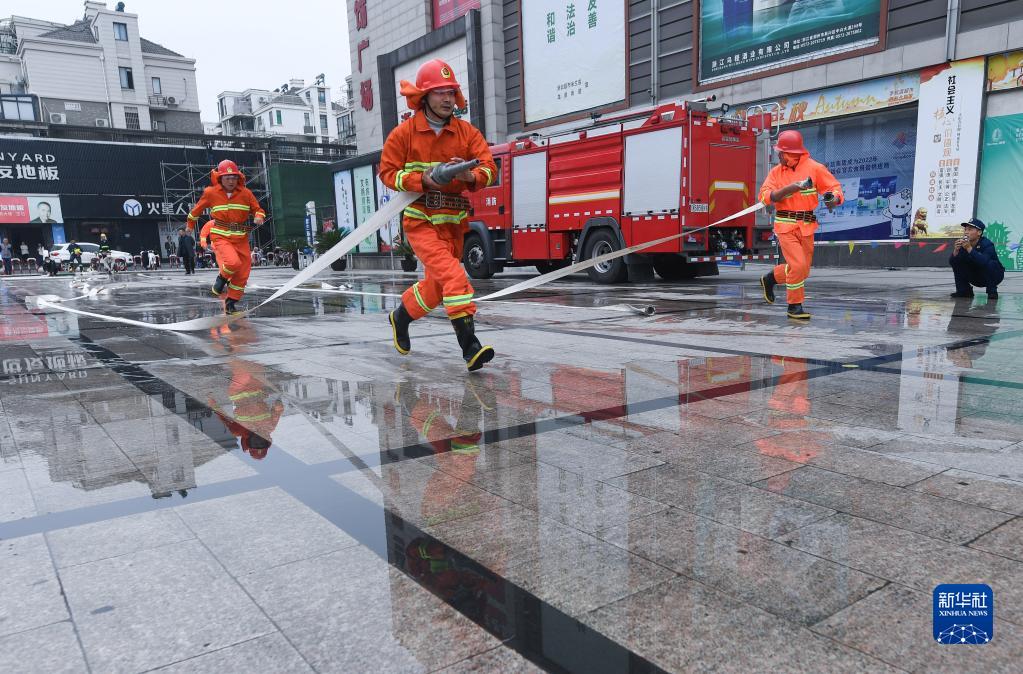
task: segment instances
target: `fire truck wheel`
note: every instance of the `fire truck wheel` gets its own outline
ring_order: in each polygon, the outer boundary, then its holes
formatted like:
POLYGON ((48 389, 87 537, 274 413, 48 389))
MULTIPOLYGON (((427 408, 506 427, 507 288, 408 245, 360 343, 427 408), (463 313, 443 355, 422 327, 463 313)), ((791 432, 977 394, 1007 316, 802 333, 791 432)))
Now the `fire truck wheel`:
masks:
MULTIPOLYGON (((605 284, 623 282, 627 277, 627 268, 623 258, 616 259, 599 263, 588 269, 587 273, 594 282, 605 284)), ((589 260, 597 256, 608 254, 620 250, 620 246, 617 238, 611 230, 603 229, 593 234, 587 241, 585 259, 589 260)))
POLYGON ((465 239, 463 253, 463 264, 469 276, 475 279, 487 279, 493 276, 489 257, 482 239, 477 233, 470 233, 465 239))

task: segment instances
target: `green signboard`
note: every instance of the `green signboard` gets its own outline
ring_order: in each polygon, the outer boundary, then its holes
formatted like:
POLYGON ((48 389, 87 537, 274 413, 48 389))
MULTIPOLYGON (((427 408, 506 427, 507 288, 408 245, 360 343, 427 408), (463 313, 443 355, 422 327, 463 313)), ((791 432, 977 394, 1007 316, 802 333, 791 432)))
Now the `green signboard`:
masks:
POLYGON ((985 235, 995 244, 999 257, 1007 271, 1023 271, 1023 192, 1019 188, 1019 180, 1023 172, 1023 113, 986 119, 984 125, 977 217, 987 224, 985 235))
POLYGON ((866 49, 879 46, 882 13, 887 9, 885 0, 701 0, 699 4, 699 84, 725 81, 854 50, 866 49))

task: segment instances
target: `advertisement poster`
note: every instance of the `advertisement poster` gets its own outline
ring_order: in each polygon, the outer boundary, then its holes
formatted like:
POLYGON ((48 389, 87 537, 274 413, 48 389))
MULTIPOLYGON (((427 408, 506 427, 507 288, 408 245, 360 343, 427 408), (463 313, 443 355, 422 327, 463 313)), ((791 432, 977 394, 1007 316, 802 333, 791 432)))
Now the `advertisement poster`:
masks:
POLYGON ((347 169, 334 174, 334 179, 336 214, 336 225, 343 235, 354 230, 356 226, 352 173, 347 169))
MULTIPOLYGON (((399 237, 400 233, 400 225, 402 216, 399 214, 390 220, 387 225, 378 231, 379 245, 380 252, 389 252, 395 243, 395 239, 399 237)), ((394 196, 395 192, 383 184, 378 175, 376 176, 377 195, 377 208, 381 208, 394 196)))
POLYGON ((1019 187, 1020 178, 1023 174, 1023 113, 985 119, 977 215, 986 225, 985 236, 994 242, 1000 259, 1006 271, 1023 271, 1023 192, 1019 187))
POLYGON ((0 224, 28 224, 63 223, 63 218, 59 196, 50 194, 0 194, 0 224))
POLYGON ((918 138, 914 175, 912 236, 921 238, 960 236, 960 223, 973 217, 978 152, 980 137, 982 93, 985 76, 985 58, 980 57, 921 69, 917 132, 918 138))
POLYGON ((579 0, 575 2, 560 0, 533 0, 521 4, 523 81, 525 123, 530 124, 624 101, 626 97, 626 42, 625 3, 621 0, 579 0))
POLYGON ((914 109, 889 111, 856 118, 841 118, 798 127, 813 158, 825 165, 842 185, 845 202, 830 212, 823 205, 816 211, 820 226, 815 238, 824 241, 878 241, 908 238, 911 225, 917 114, 914 109))
POLYGON ((469 82, 466 40, 454 40, 423 56, 395 67, 394 71, 395 93, 398 104, 398 124, 409 118, 415 113, 408 108, 405 97, 400 94, 401 80, 415 82, 418 68, 425 60, 439 59, 448 64, 452 70, 454 78, 459 84, 466 99, 467 105, 463 108, 454 110, 454 115, 468 121, 472 102, 468 97, 468 88, 469 82))
POLYGON ((471 9, 480 9, 481 5, 480 0, 432 0, 432 10, 433 28, 436 29, 441 27, 464 15, 471 9))
POLYGON ((728 80, 846 52, 878 46, 882 13, 887 9, 884 0, 701 0, 699 4, 699 84, 706 84, 728 80))
MULTIPOLYGON (((356 217, 357 226, 363 224, 376 210, 376 202, 374 186, 375 179, 373 165, 357 167, 353 170, 356 217)), ((374 235, 359 243, 356 252, 361 253, 378 253, 378 235, 374 235)))
POLYGON ((1016 51, 988 57, 986 83, 987 91, 1000 91, 1023 87, 1023 51, 1016 51))
MULTIPOLYGON (((818 91, 787 96, 773 100, 781 107, 772 110, 774 123, 782 126, 820 120, 838 116, 878 111, 914 102, 918 99, 919 77, 916 73, 909 73, 818 91)), ((740 116, 745 118, 747 108, 740 111, 740 116)))

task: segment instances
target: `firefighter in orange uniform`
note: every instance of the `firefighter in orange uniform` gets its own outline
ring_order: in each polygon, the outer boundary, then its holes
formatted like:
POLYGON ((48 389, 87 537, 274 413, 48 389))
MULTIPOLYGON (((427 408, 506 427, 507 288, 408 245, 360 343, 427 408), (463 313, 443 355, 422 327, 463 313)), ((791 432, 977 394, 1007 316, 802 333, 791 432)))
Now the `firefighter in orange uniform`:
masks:
POLYGON ((189 213, 187 225, 189 232, 193 230, 203 210, 209 209, 213 223, 208 232, 219 266, 220 272, 212 288, 213 294, 220 298, 226 290, 225 313, 230 314, 240 312, 236 303, 242 298, 251 268, 251 252, 248 239, 252 227, 247 224, 251 215, 256 228, 264 222, 265 214, 254 195, 245 185, 245 177, 232 160, 223 160, 211 173, 211 185, 205 189, 201 198, 189 213))
POLYGON ((426 269, 424 278, 405 291, 400 306, 389 315, 395 348, 404 356, 411 350, 409 325, 442 304, 452 324, 469 371, 477 370, 495 357, 493 347, 481 345, 475 335, 473 289, 461 264, 464 236, 468 230, 467 215, 469 204, 462 192, 481 190, 494 182, 497 170, 487 143, 477 128, 453 115, 455 109, 466 107, 465 99, 450 67, 440 59, 426 61, 418 70, 415 85, 407 81, 401 81, 401 93, 415 114, 392 131, 384 145, 380 162, 380 178, 385 185, 397 191, 425 192, 423 196, 403 211, 403 234, 426 269), (442 164, 478 158, 480 162, 476 168, 462 171, 449 183, 440 185, 431 178, 433 168, 442 164))
POLYGON ((785 261, 760 280, 765 301, 771 304, 775 301, 774 287, 783 283, 787 288, 788 317, 796 319, 809 319, 810 315, 803 307, 805 281, 810 272, 814 247, 814 233, 818 226, 814 211, 818 205, 818 195, 822 195, 829 210, 843 203, 844 197, 840 184, 825 166, 812 159, 804 146, 802 135, 793 129, 781 132, 774 148, 779 154, 779 164, 772 168, 760 189, 759 200, 766 205, 775 205, 774 230, 785 261))
POLYGON ((230 417, 211 399, 207 400, 209 405, 225 425, 228 430, 239 439, 241 449, 254 459, 261 460, 266 457, 268 449, 272 443, 272 435, 284 410, 284 406, 280 399, 272 396, 268 386, 261 381, 260 377, 263 373, 262 365, 239 359, 231 361, 231 382, 228 389, 228 395, 234 409, 230 417))

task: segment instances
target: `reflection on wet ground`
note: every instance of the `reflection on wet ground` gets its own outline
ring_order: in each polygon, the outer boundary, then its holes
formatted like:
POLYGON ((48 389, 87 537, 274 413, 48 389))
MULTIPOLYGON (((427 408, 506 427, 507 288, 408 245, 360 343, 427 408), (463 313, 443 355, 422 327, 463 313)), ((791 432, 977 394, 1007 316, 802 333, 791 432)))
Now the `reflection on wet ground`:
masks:
MULTIPOLYGON (((1023 280, 1009 279, 998 302, 951 302, 947 272, 814 271, 811 324, 794 324, 759 301, 756 268, 689 282, 600 288, 575 280, 481 307, 479 330, 499 353, 494 366, 468 376, 444 319, 428 319, 414 326, 412 356, 394 355, 384 317, 409 277, 357 272, 328 279, 355 290, 295 293, 230 326, 195 334, 165 333, 25 307, 31 296, 59 294, 85 310, 153 321, 183 320, 217 312, 203 276, 124 276, 105 294, 58 279, 0 283, 0 570, 0 671, 236 670, 252 662, 274 671, 895 671, 1013 670, 1023 651, 1023 372, 1016 354, 1023 339, 1023 280), (980 649, 948 648, 930 640, 931 592, 937 583, 991 584, 998 604, 995 640, 980 649), (621 311, 629 303, 656 306, 652 318, 621 311)), ((280 285, 286 273, 261 271, 253 278, 265 287, 280 285)), ((516 281, 512 277, 477 284, 479 293, 516 281)))

